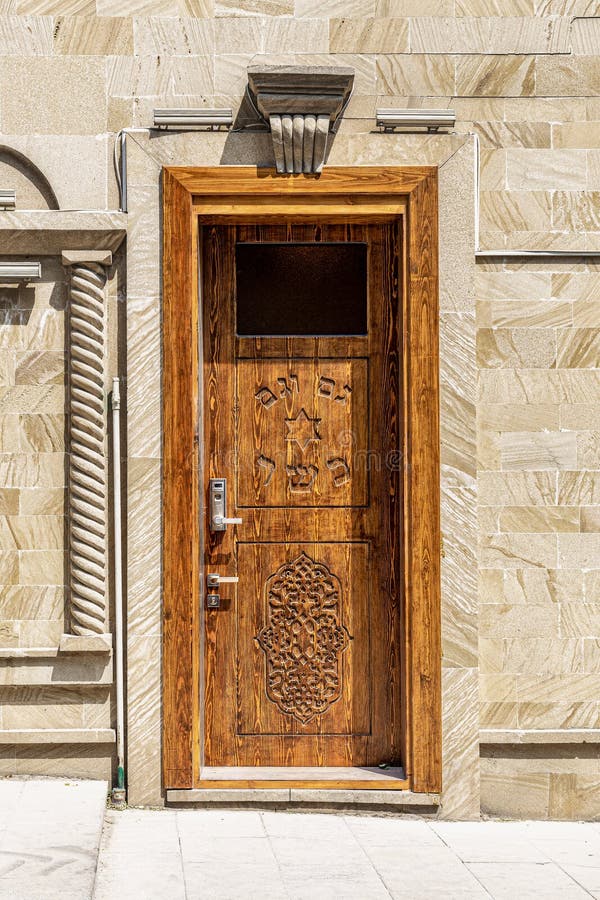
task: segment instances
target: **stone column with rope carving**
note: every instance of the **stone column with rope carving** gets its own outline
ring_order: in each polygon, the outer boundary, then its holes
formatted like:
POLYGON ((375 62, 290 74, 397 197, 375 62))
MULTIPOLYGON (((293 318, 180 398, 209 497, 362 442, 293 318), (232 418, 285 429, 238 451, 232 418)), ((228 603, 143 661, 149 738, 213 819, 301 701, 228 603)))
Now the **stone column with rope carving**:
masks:
POLYGON ((69 468, 68 491, 69 539, 69 632, 80 637, 102 635, 107 632, 107 601, 108 597, 107 542, 108 486, 106 452, 106 378, 105 347, 106 314, 105 301, 106 267, 112 263, 112 254, 107 251, 63 251, 62 262, 70 271, 69 315, 68 320, 70 354, 68 386, 69 428, 69 468))

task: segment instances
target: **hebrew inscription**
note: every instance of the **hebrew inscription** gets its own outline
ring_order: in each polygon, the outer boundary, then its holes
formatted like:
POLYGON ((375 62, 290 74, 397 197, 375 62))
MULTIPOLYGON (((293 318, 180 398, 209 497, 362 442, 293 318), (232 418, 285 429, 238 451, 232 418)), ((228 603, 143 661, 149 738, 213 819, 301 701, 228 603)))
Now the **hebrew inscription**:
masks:
POLYGON ((240 506, 294 506, 298 507, 341 506, 363 506, 367 504, 369 458, 368 361, 363 358, 337 359, 268 359, 256 360, 245 358, 237 361, 238 396, 239 500, 240 506))
POLYGON ((301 553, 297 558, 280 566, 267 580, 265 588, 267 611, 266 624, 255 637, 266 658, 266 695, 284 715, 292 716, 304 725, 325 712, 342 694, 342 656, 352 638, 341 622, 341 585, 339 579, 325 565, 314 560, 305 553, 301 553))

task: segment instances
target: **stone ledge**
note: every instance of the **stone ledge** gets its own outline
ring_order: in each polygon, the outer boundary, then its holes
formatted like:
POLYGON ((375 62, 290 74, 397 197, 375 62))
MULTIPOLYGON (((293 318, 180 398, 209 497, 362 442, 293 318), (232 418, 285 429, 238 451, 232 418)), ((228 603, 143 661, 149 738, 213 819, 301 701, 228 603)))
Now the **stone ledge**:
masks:
POLYGON ((600 729, 573 729, 567 730, 553 729, 487 729, 480 731, 480 744, 503 744, 507 745, 524 744, 600 744, 600 729))
POLYGON ((436 807, 440 805, 440 794, 416 793, 410 791, 346 789, 262 789, 212 789, 171 789, 166 792, 167 803, 181 804, 240 803, 262 804, 267 803, 279 803, 318 804, 323 807, 330 806, 351 806, 355 805, 399 808, 436 807))
POLYGON ((51 659, 63 654, 109 654, 112 649, 112 633, 90 636, 83 636, 63 634, 58 647, 10 647, 0 648, 0 659, 51 659))
POLYGON ((112 211, 68 212, 49 210, 37 210, 35 211, 3 211, 0 217, 0 237, 3 255, 23 254, 60 255, 65 247, 72 246, 80 250, 104 250, 115 251, 120 245, 126 233, 127 225, 127 214, 112 211))
POLYGON ((116 739, 115 729, 26 729, 22 730, 12 729, 1 729, 0 734, 0 744, 12 744, 91 744, 114 743, 116 739))

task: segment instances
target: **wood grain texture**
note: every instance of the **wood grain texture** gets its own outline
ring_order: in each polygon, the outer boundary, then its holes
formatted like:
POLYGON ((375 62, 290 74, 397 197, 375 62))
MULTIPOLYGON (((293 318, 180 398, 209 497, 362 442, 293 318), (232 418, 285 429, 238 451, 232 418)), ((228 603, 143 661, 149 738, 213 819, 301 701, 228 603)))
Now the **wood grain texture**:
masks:
MULTIPOLYGON (((370 216, 384 215, 384 200, 405 204, 407 212, 399 218, 404 234, 404 252, 398 277, 403 296, 402 321, 404 424, 404 488, 389 502, 400 505, 404 532, 402 682, 395 694, 402 732, 402 758, 412 790, 425 792, 441 790, 441 674, 438 371, 437 346, 437 170, 431 167, 326 169, 321 177, 286 178, 250 167, 184 169, 172 167, 164 173, 165 281, 165 375, 164 386, 165 456, 176 454, 164 467, 164 603, 165 613, 164 672, 165 730, 163 752, 165 786, 192 787, 194 772, 198 786, 200 769, 197 758, 199 720, 196 659, 198 638, 196 614, 201 602, 198 560, 194 560, 192 533, 184 527, 194 518, 193 474, 188 466, 189 480, 179 479, 175 456, 197 458, 196 434, 189 426, 190 404, 197 381, 190 335, 176 336, 176 329, 192 325, 197 302, 193 231, 203 208, 198 200, 236 197, 249 208, 236 220, 236 207, 219 208, 218 222, 248 221, 256 202, 256 221, 283 221, 282 202, 296 203, 299 217, 310 216, 304 205, 307 197, 331 210, 331 195, 340 197, 343 206, 332 221, 380 221, 370 216), (272 215, 265 199, 265 194, 273 199, 272 215), (186 411, 180 420, 172 414, 180 409, 186 411), (353 195, 347 208, 343 195, 353 195), (362 202, 368 211, 361 217, 362 202)), ((295 338, 273 343, 274 355, 307 356, 320 352, 311 339, 295 338)), ((329 510, 320 510, 318 537, 323 541, 338 539, 339 522, 329 510)), ((297 532, 308 512, 304 509, 291 509, 288 516, 289 529, 297 532)), ((238 355, 248 357, 254 352, 253 339, 238 339, 238 355)), ((346 358, 364 356, 352 338, 346 344, 346 358)), ((349 528, 355 511, 341 508, 335 512, 349 528)), ((252 528, 259 534, 265 527, 263 511, 258 511, 252 528)), ((222 562, 230 566, 226 547, 222 562)))
POLYGON ((163 326, 168 338, 163 344, 163 524, 164 559, 163 578, 163 775, 165 788, 192 787, 194 766, 194 737, 197 703, 192 674, 197 668, 198 641, 197 636, 198 527, 197 450, 197 381, 198 363, 197 340, 197 306, 194 273, 196 256, 190 196, 173 176, 164 171, 163 180, 164 209, 163 298, 163 326))

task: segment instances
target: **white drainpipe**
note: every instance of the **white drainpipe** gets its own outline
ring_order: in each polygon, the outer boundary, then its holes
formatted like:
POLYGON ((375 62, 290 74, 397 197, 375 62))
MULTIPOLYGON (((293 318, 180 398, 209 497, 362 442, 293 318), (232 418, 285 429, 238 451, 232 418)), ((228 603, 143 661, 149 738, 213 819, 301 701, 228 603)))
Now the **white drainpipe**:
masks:
POLYGON ((113 479, 114 543, 114 570, 115 616, 116 699, 117 713, 116 735, 117 751, 117 785, 112 792, 112 799, 116 806, 124 806, 126 801, 124 735, 125 728, 124 709, 124 648, 123 619, 121 531, 121 488, 120 415, 120 382, 118 377, 114 377, 112 395, 113 479))

